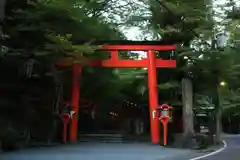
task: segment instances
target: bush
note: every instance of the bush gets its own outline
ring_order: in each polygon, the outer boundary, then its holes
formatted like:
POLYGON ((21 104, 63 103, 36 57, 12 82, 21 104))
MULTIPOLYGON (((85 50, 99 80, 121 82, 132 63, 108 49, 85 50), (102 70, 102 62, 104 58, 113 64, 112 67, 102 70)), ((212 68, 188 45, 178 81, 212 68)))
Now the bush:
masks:
POLYGON ((198 148, 196 149, 202 149, 206 148, 212 144, 212 139, 210 135, 202 134, 196 134, 194 138, 195 138, 198 145, 198 148))
POLYGON ((1 140, 2 146, 2 150, 6 152, 7 151, 11 151, 17 149, 19 149, 27 147, 28 143, 27 144, 28 138, 24 135, 23 135, 16 129, 12 127, 8 127, 5 132, 4 135, 3 134, 1 140))

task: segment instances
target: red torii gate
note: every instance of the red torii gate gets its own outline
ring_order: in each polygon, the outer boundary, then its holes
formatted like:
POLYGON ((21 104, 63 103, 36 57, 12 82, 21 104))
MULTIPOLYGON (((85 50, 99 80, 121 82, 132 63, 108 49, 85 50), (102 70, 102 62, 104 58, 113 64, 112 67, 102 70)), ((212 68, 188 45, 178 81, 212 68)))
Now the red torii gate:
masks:
MULTIPOLYGON (((111 58, 107 60, 86 60, 85 58, 87 64, 91 66, 109 67, 118 68, 148 68, 148 77, 149 99, 150 122, 151 128, 151 139, 152 143, 160 143, 159 123, 159 119, 154 119, 152 114, 158 106, 158 98, 157 83, 156 68, 176 68, 176 60, 169 60, 157 59, 154 51, 171 51, 176 50, 176 45, 159 45, 159 41, 158 44, 123 44, 115 45, 117 44, 109 45, 105 45, 99 50, 110 51, 111 58), (147 58, 140 60, 122 60, 118 58, 118 51, 147 51, 147 58)), ((69 60, 65 60, 58 63, 58 65, 63 67, 72 66, 72 77, 73 75, 72 84, 72 94, 71 105, 74 106, 75 115, 74 115, 70 125, 70 132, 69 139, 71 143, 77 140, 78 122, 78 117, 80 94, 80 76, 82 68, 80 64, 69 60)), ((82 58, 78 59, 82 61, 82 58)))

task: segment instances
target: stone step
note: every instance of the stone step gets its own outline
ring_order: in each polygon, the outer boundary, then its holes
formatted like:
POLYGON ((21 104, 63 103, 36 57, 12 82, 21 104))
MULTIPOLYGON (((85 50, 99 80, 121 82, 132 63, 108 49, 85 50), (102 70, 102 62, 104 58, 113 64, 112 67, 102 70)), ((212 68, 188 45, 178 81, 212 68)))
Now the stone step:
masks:
POLYGON ((147 137, 142 137, 131 135, 132 136, 121 134, 110 134, 105 133, 101 134, 80 134, 78 140, 79 138, 79 142, 91 142, 108 143, 135 143, 150 142, 150 139, 147 137))
POLYGON ((123 135, 119 134, 84 134, 79 136, 84 137, 89 137, 98 138, 96 137, 101 138, 123 138, 123 135))
POLYGON ((124 140, 124 136, 120 134, 82 134, 80 135, 79 136, 79 141, 82 142, 98 142, 102 143, 100 142, 105 143, 122 143, 126 142, 124 140))

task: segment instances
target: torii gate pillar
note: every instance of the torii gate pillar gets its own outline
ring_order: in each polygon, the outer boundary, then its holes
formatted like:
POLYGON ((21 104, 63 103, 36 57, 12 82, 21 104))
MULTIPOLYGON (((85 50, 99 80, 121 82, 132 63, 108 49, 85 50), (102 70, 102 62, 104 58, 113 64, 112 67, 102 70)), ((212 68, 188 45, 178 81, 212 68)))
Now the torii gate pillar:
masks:
POLYGON ((149 97, 149 107, 150 117, 151 135, 152 143, 159 143, 160 141, 160 133, 159 124, 159 120, 154 118, 152 113, 153 113, 156 107, 157 105, 158 107, 158 95, 157 84, 156 67, 156 54, 149 50, 148 52, 147 50, 148 64, 148 79, 149 97))
POLYGON ((80 94, 80 77, 82 69, 81 65, 78 63, 74 63, 72 69, 72 93, 71 102, 71 106, 73 106, 73 111, 75 111, 75 113, 72 118, 70 125, 69 141, 71 142, 75 142, 77 140, 78 126, 78 120, 79 120, 78 116, 79 112, 80 94))

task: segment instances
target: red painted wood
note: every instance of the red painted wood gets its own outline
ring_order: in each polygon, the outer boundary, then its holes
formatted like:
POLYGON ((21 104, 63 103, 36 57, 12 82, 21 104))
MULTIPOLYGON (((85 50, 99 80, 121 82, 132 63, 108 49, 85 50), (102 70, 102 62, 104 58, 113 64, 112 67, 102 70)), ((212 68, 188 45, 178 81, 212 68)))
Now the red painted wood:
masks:
MULTIPOLYGON (((109 59, 111 60, 93 60, 86 62, 88 61, 83 62, 91 66, 100 67, 118 68, 147 68, 148 66, 148 61, 147 59, 139 60, 113 60, 109 59)), ((157 68, 176 68, 176 60, 170 60, 156 59, 155 62, 157 68)), ((71 66, 73 62, 65 60, 60 62, 57 64, 63 67, 71 66)), ((81 61, 80 59, 79 61, 81 61)))
POLYGON ((67 126, 70 119, 69 115, 66 113, 65 113, 61 115, 61 118, 63 123, 62 138, 62 142, 65 143, 67 142, 67 126))
POLYGON ((67 122, 63 122, 63 126, 62 139, 63 143, 66 143, 67 141, 67 122))
POLYGON ((164 146, 168 145, 167 144, 167 123, 169 123, 165 120, 162 121, 163 127, 164 132, 163 130, 164 137, 164 146))
POLYGON ((105 45, 99 50, 120 50, 137 51, 146 51, 150 50, 161 51, 165 51, 176 50, 176 46, 174 45, 105 45))
POLYGON ((116 50, 112 51, 111 52, 111 60, 118 60, 118 51, 116 50))
MULTIPOLYGON (((122 68, 147 68, 148 66, 148 60, 146 59, 142 59, 144 60, 95 60, 89 61, 88 65, 89 64, 91 66, 111 67, 122 68)), ((167 68, 175 68, 176 66, 176 61, 174 60, 169 60, 157 59, 159 60, 155 60, 156 67, 167 68)))
POLYGON ((149 105, 150 117, 151 133, 151 137, 152 143, 154 143, 156 144, 160 142, 159 122, 159 120, 155 118, 154 118, 152 113, 155 112, 156 109, 158 105, 157 81, 156 70, 156 55, 154 52, 150 51, 147 52, 148 62, 148 79, 149 97, 149 105))
POLYGON ((79 108, 80 90, 80 79, 81 69, 82 69, 80 64, 74 64, 73 66, 72 77, 73 75, 72 82, 72 95, 71 104, 74 108, 72 109, 76 112, 75 113, 72 118, 72 120, 70 124, 70 134, 69 141, 71 142, 75 142, 77 140, 78 126, 78 116, 79 108))

